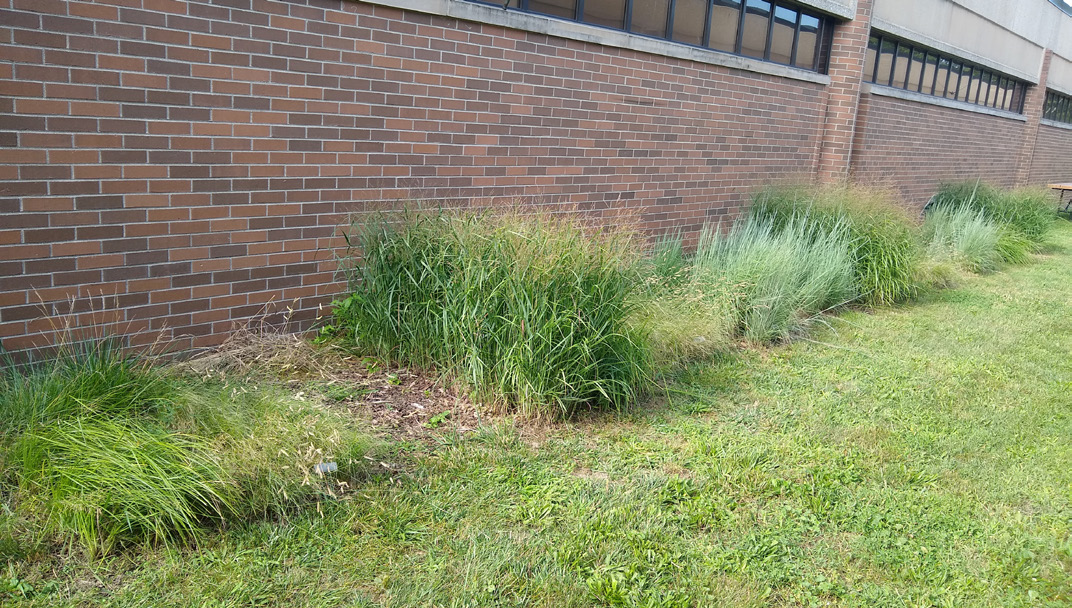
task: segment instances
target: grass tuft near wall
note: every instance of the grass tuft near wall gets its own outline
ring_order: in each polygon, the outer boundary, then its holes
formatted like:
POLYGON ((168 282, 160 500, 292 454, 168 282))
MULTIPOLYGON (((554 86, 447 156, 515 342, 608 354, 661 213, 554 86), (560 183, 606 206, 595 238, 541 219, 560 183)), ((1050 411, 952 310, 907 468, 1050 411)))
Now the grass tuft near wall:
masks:
POLYGON ((1041 189, 1031 188, 1003 191, 980 181, 943 184, 933 199, 931 207, 935 209, 946 208, 956 209, 966 208, 978 211, 991 221, 1009 228, 1034 243, 1042 243, 1048 231, 1052 230, 1056 214, 1055 203, 1049 193, 1041 189))
POLYGON ((853 264, 847 226, 835 222, 829 230, 820 230, 804 218, 794 218, 781 227, 769 220, 750 218, 736 224, 723 234, 719 227, 710 227, 703 232, 693 262, 694 280, 705 287, 711 301, 726 301, 736 333, 750 341, 767 342, 783 339, 798 330, 810 316, 856 299, 856 291, 853 278, 853 264))
POLYGON ((927 214, 921 230, 923 242, 926 243, 928 256, 934 260, 947 260, 969 271, 980 273, 995 271, 1004 260, 999 244, 1005 231, 1000 225, 990 220, 980 211, 966 207, 954 207, 942 206, 932 210, 927 214))
POLYGON ((827 234, 841 230, 847 231, 857 289, 862 300, 870 305, 884 305, 910 300, 918 290, 918 268, 923 252, 917 238, 915 222, 902 207, 898 206, 890 194, 881 190, 850 186, 815 187, 810 185, 766 188, 753 197, 752 217, 773 222, 774 226, 783 227, 806 219, 815 235, 827 234))
POLYGON ((6 365, 0 372, 0 482, 8 507, 37 526, 38 539, 45 534, 96 558, 135 543, 189 543, 226 521, 282 515, 322 497, 334 495, 360 472, 370 443, 350 419, 313 404, 254 387, 204 382, 169 374, 153 360, 127 355, 115 339, 104 339, 63 343, 56 357, 24 366, 6 365), (317 463, 335 459, 340 471, 330 477, 316 474, 317 463))
POLYGON ((640 248, 631 233, 613 230, 590 234, 566 221, 544 216, 453 214, 440 212, 376 218, 355 227, 353 241, 362 256, 350 267, 351 296, 336 304, 333 329, 365 351, 416 366, 432 366, 449 371, 473 389, 482 399, 534 418, 564 417, 584 408, 620 408, 634 400, 650 378, 650 353, 644 332, 628 321, 636 310, 642 281, 636 265, 640 248))

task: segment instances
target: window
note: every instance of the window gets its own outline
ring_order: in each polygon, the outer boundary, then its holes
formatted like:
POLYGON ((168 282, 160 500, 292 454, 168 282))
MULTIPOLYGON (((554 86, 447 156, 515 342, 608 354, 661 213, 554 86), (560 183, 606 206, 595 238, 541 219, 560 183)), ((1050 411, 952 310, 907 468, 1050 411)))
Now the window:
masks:
MULTIPOLYGON (((831 19, 803 8, 786 0, 507 0, 506 7, 626 31, 633 33, 750 57, 819 72, 825 72, 833 31, 831 19)), ((491 0, 471 0, 500 6, 504 4, 491 0)))
POLYGON ((867 50, 864 79, 873 83, 1022 114, 1027 83, 985 68, 967 63, 928 48, 882 34, 874 34, 870 38, 867 50))
POLYGON ((585 0, 583 6, 582 21, 606 27, 617 29, 624 29, 625 25, 626 5, 626 0, 585 0))
POLYGON ((742 7, 742 0, 714 0, 709 13, 709 35, 708 46, 713 49, 732 53, 736 52, 736 43, 738 36, 740 16, 742 7))
POLYGON ((1047 90, 1043 110, 1043 118, 1054 121, 1068 124, 1072 124, 1072 97, 1051 90, 1047 90))

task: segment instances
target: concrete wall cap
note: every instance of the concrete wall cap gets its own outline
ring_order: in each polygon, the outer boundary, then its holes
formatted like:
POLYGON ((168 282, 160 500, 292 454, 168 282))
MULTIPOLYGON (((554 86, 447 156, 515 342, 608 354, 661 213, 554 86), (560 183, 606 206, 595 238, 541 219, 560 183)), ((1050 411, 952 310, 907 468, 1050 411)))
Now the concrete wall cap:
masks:
POLYGON ((991 108, 965 102, 957 101, 887 86, 865 83, 862 92, 880 96, 890 97, 959 110, 989 115, 1023 122, 1027 122, 1027 118, 1023 115, 1008 111, 991 108))
POLYGON ((692 61, 717 66, 826 85, 830 84, 830 76, 802 69, 745 57, 582 23, 476 3, 466 0, 361 0, 370 4, 494 25, 557 37, 692 61))
POLYGON ((1072 131, 1072 124, 1065 123, 1052 120, 1048 119, 1041 119, 1040 124, 1051 127, 1072 131))

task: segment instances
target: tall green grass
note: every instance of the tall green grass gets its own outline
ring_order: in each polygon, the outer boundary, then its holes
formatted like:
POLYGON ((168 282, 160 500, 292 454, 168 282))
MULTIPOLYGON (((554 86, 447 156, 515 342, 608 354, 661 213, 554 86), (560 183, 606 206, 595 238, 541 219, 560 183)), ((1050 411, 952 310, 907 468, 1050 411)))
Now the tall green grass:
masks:
POLYGON ((134 542, 187 541, 199 537, 204 525, 213 520, 218 521, 234 509, 235 496, 219 461, 203 439, 171 433, 153 425, 129 421, 102 419, 63 420, 29 430, 15 447, 20 467, 20 488, 26 497, 23 510, 40 511, 47 526, 73 545, 78 543, 92 558, 111 552, 115 547, 134 542))
POLYGON ((953 207, 943 206, 931 210, 927 215, 921 230, 923 240, 927 245, 928 256, 936 260, 949 260, 972 272, 990 272, 996 270, 1003 260, 1003 256, 999 246, 1003 231, 1002 227, 989 219, 980 211, 967 207, 953 207))
POLYGON ((884 305, 908 300, 916 294, 918 287, 918 268, 923 252, 917 239, 915 223, 905 210, 896 204, 889 194, 879 190, 848 186, 826 187, 797 186, 766 188, 755 195, 751 212, 752 217, 771 222, 778 228, 806 219, 814 236, 842 230, 847 231, 857 290, 862 300, 871 305, 884 305))
POLYGON ((763 219, 747 219, 736 224, 724 235, 717 225, 704 229, 694 260, 694 277, 717 302, 720 298, 728 302, 736 332, 750 341, 767 342, 785 338, 799 329, 808 318, 818 313, 853 300, 856 296, 848 228, 843 223, 834 223, 829 230, 818 230, 805 219, 794 218, 782 227, 763 219))
POLYGON ((224 521, 284 514, 320 498, 336 495, 360 472, 370 443, 349 417, 257 387, 208 383, 168 374, 151 360, 126 353, 114 339, 105 338, 84 342, 63 342, 57 356, 24 366, 9 365, 0 371, 0 483, 6 508, 38 524, 40 531, 97 557, 132 543, 189 543, 224 521), (317 463, 336 460, 339 472, 328 477, 315 472, 317 463))
POLYGON ((646 292, 632 319, 633 323, 645 329, 655 370, 659 372, 674 372, 683 364, 710 357, 727 349, 735 330, 733 304, 722 294, 713 294, 709 287, 696 280, 692 257, 686 253, 682 234, 678 231, 672 231, 656 238, 648 254, 649 265, 644 271, 646 292))
POLYGON ((1036 244, 1043 241, 1048 231, 1052 229, 1056 215, 1056 206, 1050 195, 1041 189, 1022 189, 1010 191, 1003 191, 980 181, 943 184, 932 200, 932 208, 967 208, 980 212, 989 220, 1009 227, 1036 244))
POLYGON ((582 408, 620 408, 634 400, 650 376, 650 357, 644 334, 628 321, 638 305, 634 296, 643 283, 635 263, 638 248, 631 234, 610 230, 593 235, 567 222, 546 217, 494 216, 484 214, 410 213, 398 218, 379 217, 354 226, 353 243, 358 246, 349 276, 352 295, 336 305, 334 325, 362 350, 416 366, 432 366, 451 371, 484 399, 533 417, 565 417, 582 408))
POLYGON ((12 435, 40 425, 80 416, 125 417, 147 414, 158 408, 169 389, 167 383, 149 359, 126 354, 116 338, 103 338, 95 340, 63 342, 52 357, 20 366, 9 360, 0 367, 0 395, 3 405, 0 409, 0 435, 12 435))

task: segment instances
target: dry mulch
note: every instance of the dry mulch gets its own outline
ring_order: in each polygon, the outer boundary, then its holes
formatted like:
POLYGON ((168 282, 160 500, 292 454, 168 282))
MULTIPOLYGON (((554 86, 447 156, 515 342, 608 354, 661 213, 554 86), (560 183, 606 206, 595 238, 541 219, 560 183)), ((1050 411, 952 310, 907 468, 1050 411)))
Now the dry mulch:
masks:
POLYGON ((295 333, 244 327, 238 329, 221 345, 202 355, 178 365, 184 371, 205 376, 260 378, 283 382, 303 398, 314 397, 333 407, 343 406, 355 415, 368 420, 372 430, 395 439, 429 441, 449 433, 469 433, 483 424, 480 410, 469 397, 433 372, 393 367, 373 358, 353 356, 329 347, 317 347, 295 333))
POLYGON ((373 427, 397 439, 424 440, 452 432, 463 434, 477 429, 482 423, 481 413, 473 401, 432 373, 400 368, 380 369, 376 361, 368 359, 348 360, 349 365, 333 368, 330 380, 305 384, 308 388, 323 395, 326 401, 341 403, 356 415, 367 418, 373 427))

